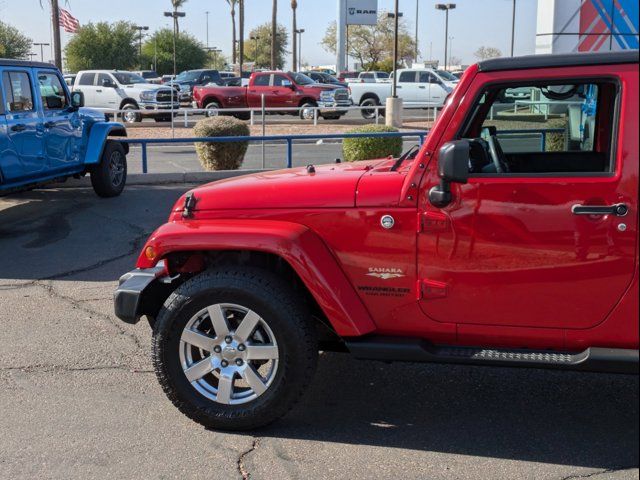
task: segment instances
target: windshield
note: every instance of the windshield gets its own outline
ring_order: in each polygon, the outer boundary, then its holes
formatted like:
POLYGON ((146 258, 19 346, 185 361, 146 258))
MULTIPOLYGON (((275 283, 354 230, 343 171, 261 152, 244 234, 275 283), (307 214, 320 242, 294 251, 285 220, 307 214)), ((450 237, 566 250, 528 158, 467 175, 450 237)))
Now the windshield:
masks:
POLYGON ((388 73, 384 72, 377 72, 377 78, 382 79, 389 79, 390 77, 390 75, 388 73))
POLYGON ((131 85, 136 84, 147 83, 145 79, 139 75, 133 73, 123 72, 116 72, 112 73, 119 83, 123 85, 131 85))
POLYGON ((301 73, 289 73, 292 77, 294 82, 298 85, 311 85, 316 83, 316 82, 306 75, 305 75, 301 73))
POLYGON ((442 70, 436 70, 436 73, 443 79, 447 81, 459 81, 459 79, 452 74, 446 71, 442 70))
POLYGON ((196 71, 185 71, 181 73, 176 77, 175 81, 179 83, 182 82, 190 82, 197 81, 200 75, 200 72, 196 71))

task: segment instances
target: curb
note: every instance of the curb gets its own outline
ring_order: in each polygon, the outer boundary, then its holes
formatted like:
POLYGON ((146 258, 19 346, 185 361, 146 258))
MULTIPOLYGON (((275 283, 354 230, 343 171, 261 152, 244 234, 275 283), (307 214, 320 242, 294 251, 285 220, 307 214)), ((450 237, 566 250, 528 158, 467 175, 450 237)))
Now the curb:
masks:
MULTIPOLYGON (((269 171, 260 169, 256 170, 238 170, 207 172, 186 172, 164 173, 136 174, 129 174, 127 177, 127 186, 146 185, 181 184, 202 184, 239 176, 269 171)), ((57 183, 50 185, 55 188, 80 188, 91 187, 90 177, 88 176, 76 180, 72 179, 65 182, 57 183)))

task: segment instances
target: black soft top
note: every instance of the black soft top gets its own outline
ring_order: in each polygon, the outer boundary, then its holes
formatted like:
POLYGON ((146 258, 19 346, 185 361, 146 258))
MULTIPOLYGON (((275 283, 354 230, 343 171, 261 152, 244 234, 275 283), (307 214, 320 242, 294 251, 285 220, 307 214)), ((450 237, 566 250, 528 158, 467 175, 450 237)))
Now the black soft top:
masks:
POLYGON ((37 62, 33 61, 21 60, 8 59, 0 58, 0 66, 13 66, 29 68, 31 67, 40 68, 46 68, 57 69, 57 67, 51 63, 37 62))
POLYGON ((626 50, 624 51, 589 53, 547 54, 522 56, 491 59, 480 62, 478 65, 481 72, 543 68, 598 65, 627 64, 639 62, 639 50, 626 50))

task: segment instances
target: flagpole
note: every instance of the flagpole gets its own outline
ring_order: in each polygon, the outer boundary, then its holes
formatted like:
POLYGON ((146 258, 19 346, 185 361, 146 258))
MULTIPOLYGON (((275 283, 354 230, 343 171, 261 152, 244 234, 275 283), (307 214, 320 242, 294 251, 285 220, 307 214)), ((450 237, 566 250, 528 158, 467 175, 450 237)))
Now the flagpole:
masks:
POLYGON ((54 40, 54 58, 55 64, 61 71, 62 69, 61 39, 60 30, 60 21, 58 0, 51 0, 52 16, 52 24, 54 40))

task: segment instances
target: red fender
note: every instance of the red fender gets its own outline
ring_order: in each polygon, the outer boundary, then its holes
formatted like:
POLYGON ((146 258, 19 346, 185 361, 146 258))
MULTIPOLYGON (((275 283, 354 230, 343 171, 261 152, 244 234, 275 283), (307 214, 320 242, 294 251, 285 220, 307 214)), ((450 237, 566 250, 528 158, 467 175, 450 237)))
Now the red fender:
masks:
POLYGON ((152 268, 162 258, 173 252, 193 251, 238 250, 256 251, 274 254, 284 259, 294 269, 315 299, 337 332, 341 336, 359 336, 375 331, 375 325, 352 285, 328 248, 316 234, 303 225, 280 221, 252 220, 218 220, 214 222, 195 221, 168 223, 156 230, 149 239, 137 262, 137 268, 152 268), (152 262, 145 255, 146 247, 153 247, 157 256, 152 262))

